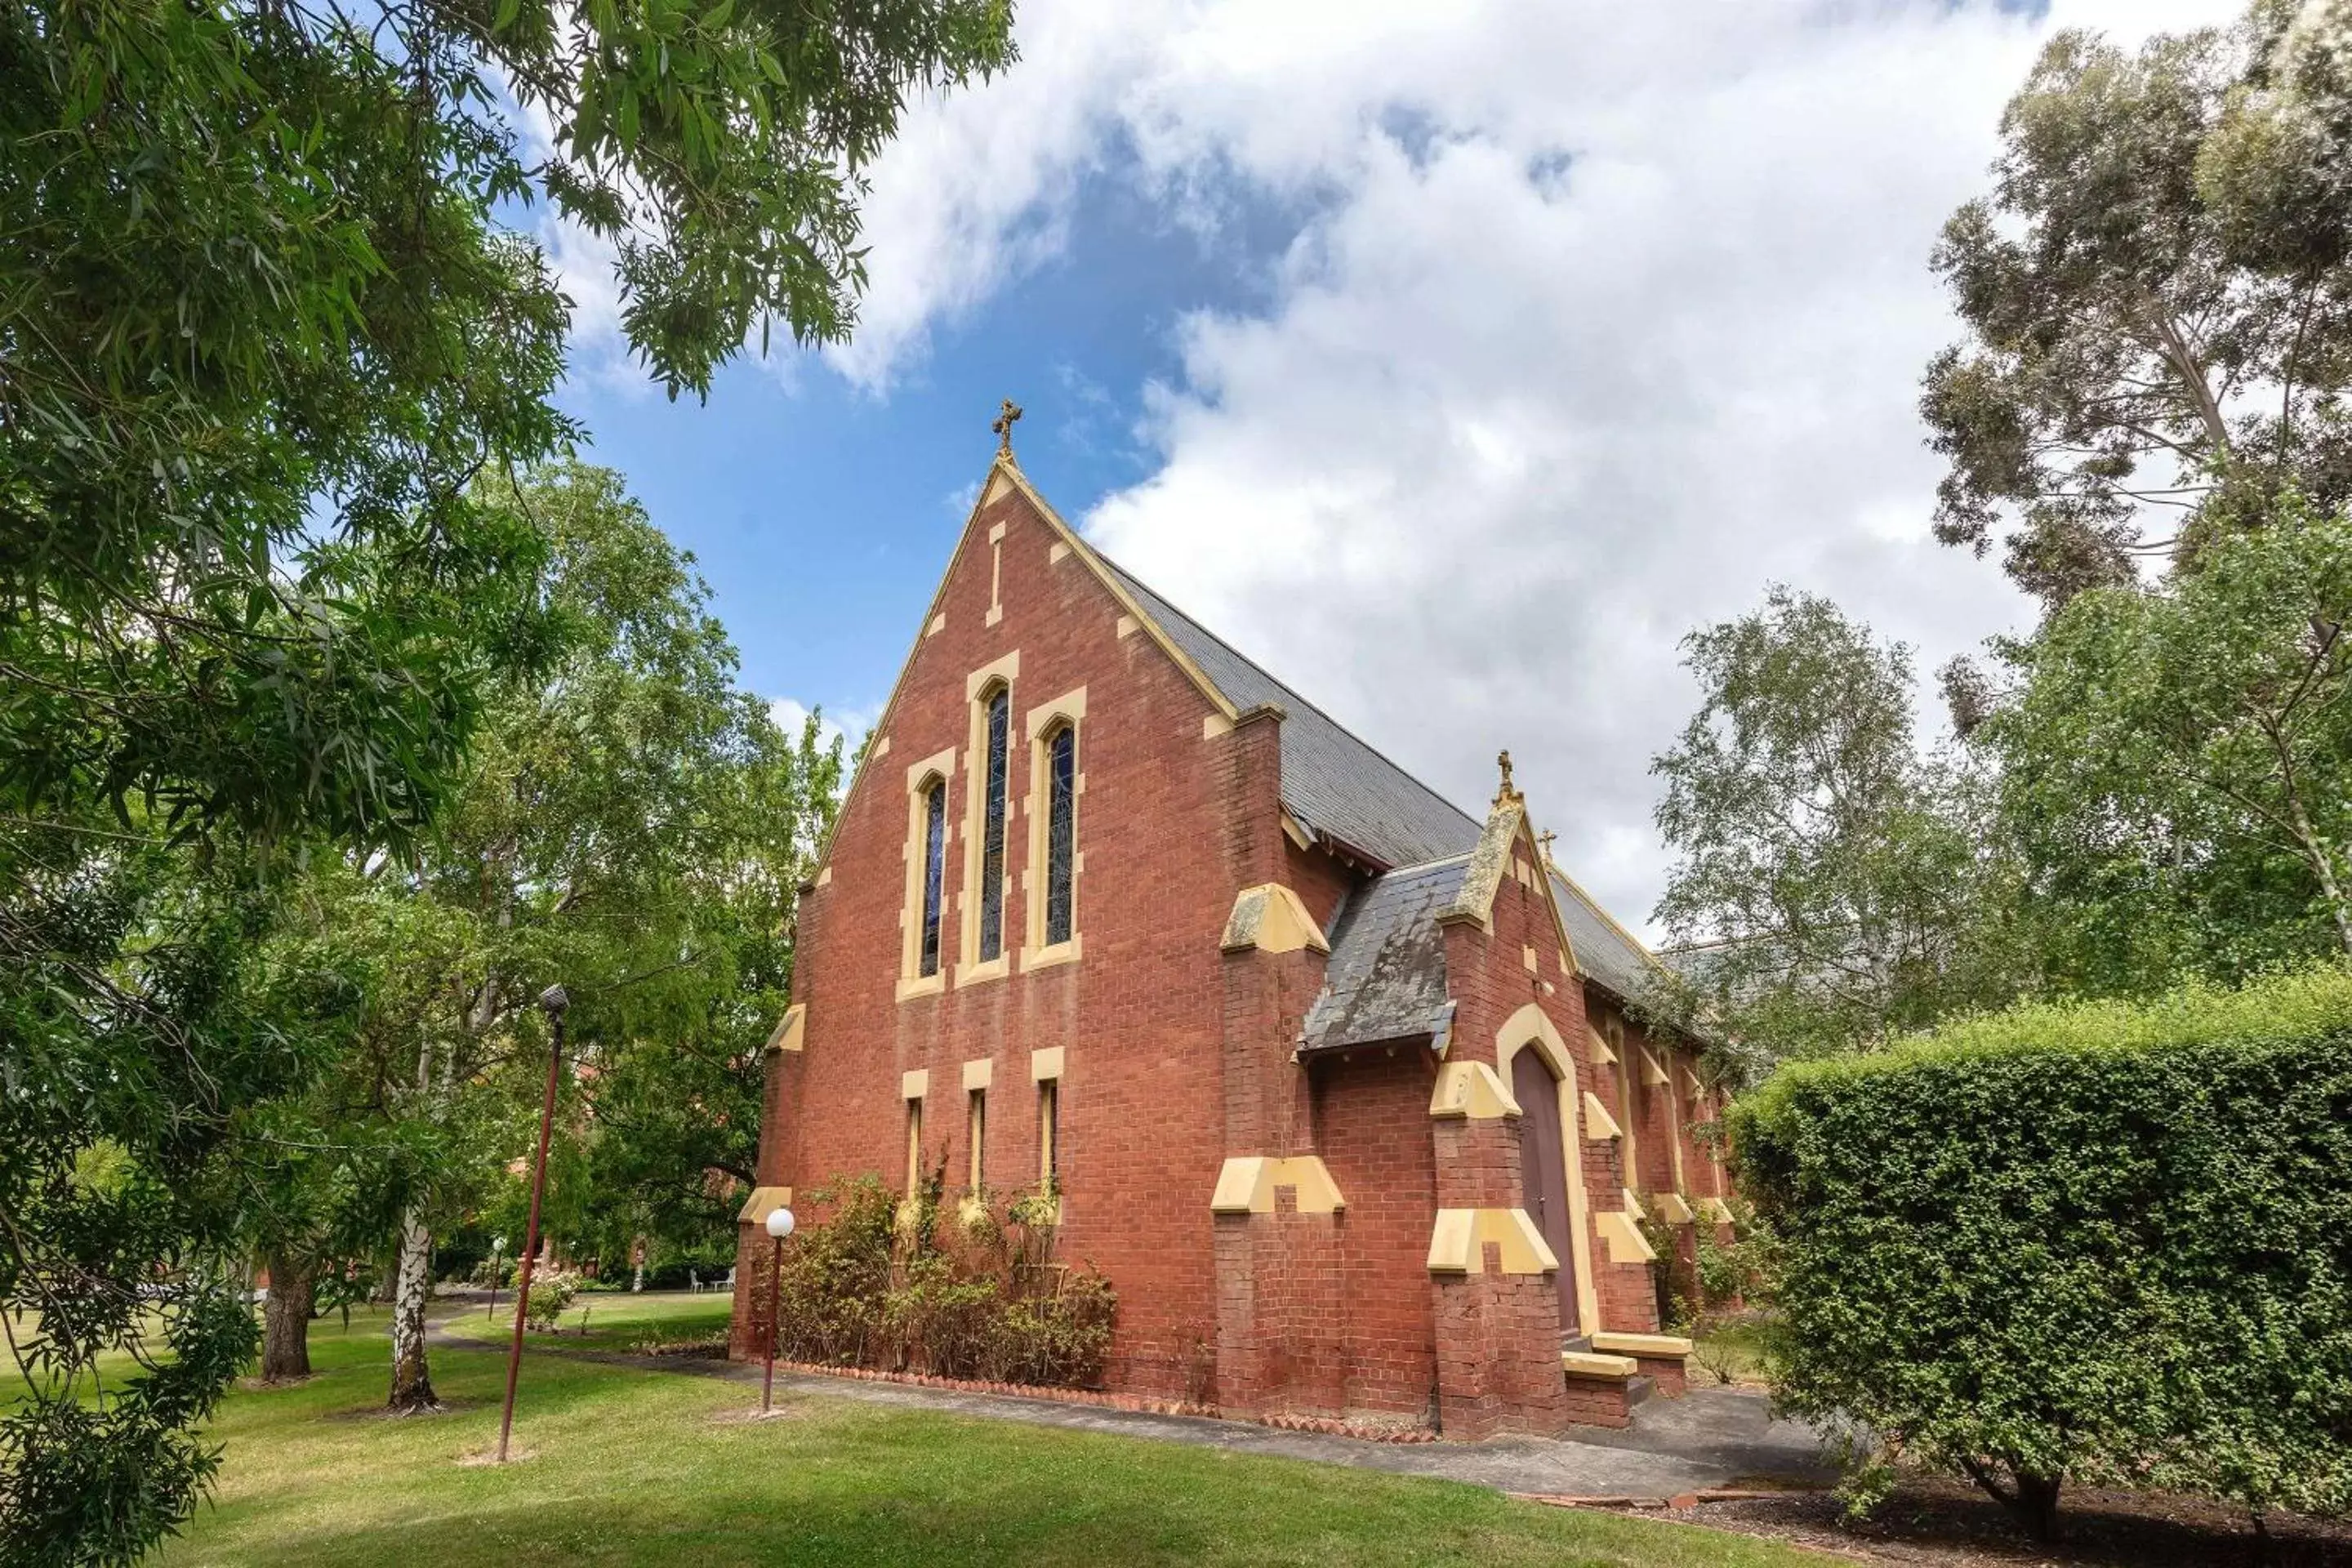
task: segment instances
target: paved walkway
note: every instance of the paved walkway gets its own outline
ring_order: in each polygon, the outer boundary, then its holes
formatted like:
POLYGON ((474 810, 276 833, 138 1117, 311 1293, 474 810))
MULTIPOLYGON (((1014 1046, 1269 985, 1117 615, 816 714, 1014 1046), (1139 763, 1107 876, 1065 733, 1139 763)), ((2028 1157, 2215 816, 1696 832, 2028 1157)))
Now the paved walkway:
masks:
MULTIPOLYGON (((1798 1423, 1771 1420, 1765 1396, 1727 1389, 1694 1389, 1680 1399, 1652 1398, 1635 1409, 1633 1426, 1622 1431, 1580 1427, 1576 1439, 1504 1437, 1475 1443, 1384 1444, 1352 1438, 1279 1430, 1245 1422, 1120 1411, 1059 1402, 780 1371, 776 1386, 789 1393, 928 1410, 1453 1479, 1513 1492, 1587 1497, 1667 1497, 1760 1477, 1822 1482, 1834 1478, 1813 1432, 1798 1423)), ((758 1383, 760 1364, 562 1349, 534 1340, 533 1350, 648 1370, 758 1383)), ((504 1345, 444 1333, 436 1324, 430 1337, 435 1348, 503 1351, 504 1345)))

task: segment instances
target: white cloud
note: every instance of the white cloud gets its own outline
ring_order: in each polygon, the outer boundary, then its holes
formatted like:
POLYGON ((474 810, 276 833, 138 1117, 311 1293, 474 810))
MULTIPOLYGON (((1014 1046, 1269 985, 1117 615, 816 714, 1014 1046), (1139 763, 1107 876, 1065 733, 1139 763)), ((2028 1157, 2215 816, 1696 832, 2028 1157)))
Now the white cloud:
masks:
POLYGON ((1924 362, 1956 330, 1925 261, 1941 219, 1985 184, 2000 110, 2052 29, 2079 22, 2128 36, 2232 16, 2222 0, 2063 0, 2041 19, 1930 4, 1719 0, 1669 5, 1165 1, 1129 6, 1024 0, 1019 23, 1024 62, 1000 83, 920 110, 876 172, 874 287, 860 339, 833 363, 872 389, 921 354, 926 336, 1053 252, 1084 174, 1132 178, 1187 221, 1208 226, 1237 190, 1293 199, 1310 214, 1278 264, 1271 301, 1255 313, 1196 313, 1181 326, 1181 378, 1145 391, 1156 474, 1099 506, 1086 525, 1108 549, 1424 777, 1467 803, 1488 794, 1493 752, 1507 743, 1537 814, 1561 834, 1560 856, 1621 915, 1640 921, 1663 881, 1646 764, 1692 705, 1674 644, 1694 624, 1748 608, 1775 578, 1822 591, 1920 650, 1923 668, 2026 615, 1994 567, 1938 549, 1927 534, 1937 468, 1914 410, 1924 362))

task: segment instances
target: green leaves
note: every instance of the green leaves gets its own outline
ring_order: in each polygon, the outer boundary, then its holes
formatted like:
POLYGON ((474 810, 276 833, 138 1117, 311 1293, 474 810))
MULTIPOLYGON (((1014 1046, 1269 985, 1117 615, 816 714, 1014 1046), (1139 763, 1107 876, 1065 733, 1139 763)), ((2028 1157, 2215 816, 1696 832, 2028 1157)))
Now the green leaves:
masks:
POLYGON ((2352 973, 2329 966, 2279 977, 2237 993, 2189 991, 2142 1010, 2116 1005, 2020 1009, 1874 1058, 1792 1065, 1730 1112, 1742 1177, 1777 1238, 1775 1295, 1784 1319, 1777 1392, 1792 1410, 1858 1420, 1915 1457, 1990 1475, 2158 1486, 2211 1492, 2252 1506, 2333 1513, 2352 1508, 2352 1270, 2340 1220, 2352 1184, 2352 973))
POLYGON ((2018 657, 2020 689, 1979 734, 2002 766, 2002 810, 2027 860, 2053 977, 2091 993, 2147 994, 2186 970, 2227 974, 2268 963, 2352 946, 2352 526, 2288 496, 2260 529, 2214 540, 2167 589, 2115 588, 2079 595, 2018 657))
POLYGON ((1923 754, 1914 741, 1908 650, 1883 645, 1824 599, 1774 587, 1761 611, 1691 634, 1683 646, 1704 701, 1676 742, 1651 764, 1665 784, 1655 819, 1676 859, 1656 913, 1679 942, 1703 944, 1685 969, 1685 986, 1653 1002, 1668 1015, 1702 1012, 1705 1030, 1756 1060, 1871 1047, 1951 1008, 2006 996, 2011 960, 2002 948, 2007 864, 1981 847, 1980 782, 1953 759, 1923 754))
POLYGON ((2337 41, 2352 18, 2347 0, 2302 6, 2259 0, 2241 28, 2157 37, 2133 57, 2082 31, 2057 35, 2005 113, 1993 192, 1954 214, 1934 257, 1970 335, 1930 363, 1921 402, 1934 447, 1948 459, 1935 526, 1938 539, 1981 553, 2000 542, 2011 576, 2053 608, 2089 588, 2130 584, 2140 559, 2185 559, 2205 534, 2252 526, 2283 488, 2297 487, 2325 508, 2352 498, 2352 431, 2341 395, 2352 385, 2352 294, 2340 262, 2352 251, 2352 89, 2337 41))

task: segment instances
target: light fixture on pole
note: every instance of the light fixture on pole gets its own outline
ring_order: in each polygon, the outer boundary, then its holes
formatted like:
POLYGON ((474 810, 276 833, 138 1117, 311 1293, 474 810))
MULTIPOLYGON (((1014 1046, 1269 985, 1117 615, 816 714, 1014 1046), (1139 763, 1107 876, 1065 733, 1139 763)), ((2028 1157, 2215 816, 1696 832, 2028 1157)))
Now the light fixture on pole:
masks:
POLYGON ((568 996, 562 985, 551 985, 540 995, 539 1004, 550 1020, 551 1049, 529 1213, 525 1248, 520 1258, 515 1310, 497 1463, 507 1462, 533 1262, 539 1247, 541 1213, 562 1052, 568 996))
POLYGON ((489 1299, 487 1315, 494 1319, 496 1300, 500 1277, 500 1263, 507 1239, 502 1236, 492 1237, 489 1275, 489 1299))
POLYGON ((772 1239, 770 1300, 761 1412, 764 1416, 772 1412, 773 1372, 779 1328, 782 1244, 795 1227, 794 1216, 789 1207, 780 1205, 769 1213, 764 1223, 766 1231, 772 1239))

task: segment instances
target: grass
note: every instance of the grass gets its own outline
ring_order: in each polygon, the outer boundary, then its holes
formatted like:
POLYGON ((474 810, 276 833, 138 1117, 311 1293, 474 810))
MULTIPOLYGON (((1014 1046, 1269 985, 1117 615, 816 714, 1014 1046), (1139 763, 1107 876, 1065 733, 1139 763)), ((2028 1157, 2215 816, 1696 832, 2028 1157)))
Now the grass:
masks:
MULTIPOLYGON (((635 1351, 652 1342, 671 1343, 724 1337, 730 1324, 732 1297, 725 1292, 593 1293, 581 1294, 562 1316, 560 1335, 552 1342, 537 1333, 527 1337, 527 1343, 551 1343, 565 1349, 584 1347, 596 1350, 635 1351)), ((465 1338, 505 1343, 512 1330, 511 1297, 501 1295, 494 1314, 481 1307, 459 1312, 440 1326, 465 1338)))
POLYGON ((1689 1374, 1696 1384, 1712 1384, 1717 1382, 1717 1369, 1729 1373, 1736 1383, 1760 1384, 1765 1380, 1767 1363, 1765 1341, 1769 1326, 1759 1319, 1751 1317, 1732 1320, 1710 1326, 1694 1336, 1695 1352, 1689 1374))
MULTIPOLYGON (((530 1458, 503 1468, 458 1462, 495 1445, 504 1359, 480 1351, 436 1350, 434 1377, 451 1414, 394 1421, 376 1415, 388 1372, 382 1317, 313 1325, 314 1379, 295 1388, 233 1394, 213 1429, 227 1448, 215 1499, 160 1559, 171 1568, 234 1563, 354 1568, 381 1564, 888 1563, 1185 1564, 1373 1563, 1546 1564, 1549 1568, 1793 1568, 1832 1561, 1767 1542, 1633 1519, 1517 1503, 1482 1488, 1122 1437, 887 1407, 832 1397, 793 1397, 774 1421, 734 1420, 757 1405, 754 1385, 572 1360, 546 1352, 526 1358, 515 1441, 530 1458)), ((692 1316, 676 1300, 631 1305, 656 1316, 692 1316)))

